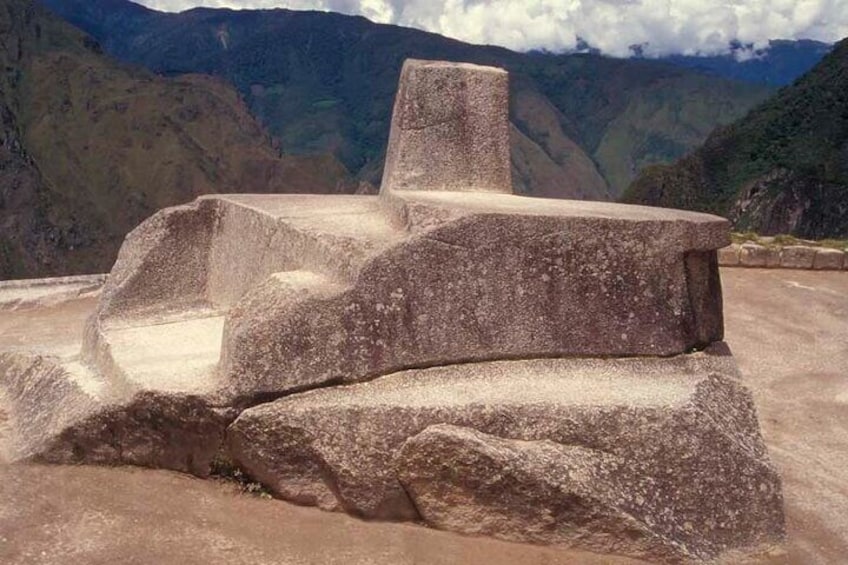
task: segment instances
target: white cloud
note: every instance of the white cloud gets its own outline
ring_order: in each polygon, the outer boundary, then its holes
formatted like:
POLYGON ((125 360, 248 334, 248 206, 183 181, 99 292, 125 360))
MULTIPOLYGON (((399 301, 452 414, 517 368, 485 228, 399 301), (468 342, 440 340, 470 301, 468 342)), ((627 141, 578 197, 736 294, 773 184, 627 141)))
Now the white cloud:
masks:
POLYGON ((170 11, 179 11, 198 6, 241 8, 280 8, 326 10, 362 15, 374 21, 420 28, 470 42, 500 45, 518 50, 545 49, 556 51, 575 48, 578 36, 609 55, 627 56, 631 45, 642 45, 645 55, 673 53, 723 53, 733 39, 763 47, 769 39, 795 39, 806 38, 832 42, 848 36, 848 0, 137 0, 151 8, 170 11))

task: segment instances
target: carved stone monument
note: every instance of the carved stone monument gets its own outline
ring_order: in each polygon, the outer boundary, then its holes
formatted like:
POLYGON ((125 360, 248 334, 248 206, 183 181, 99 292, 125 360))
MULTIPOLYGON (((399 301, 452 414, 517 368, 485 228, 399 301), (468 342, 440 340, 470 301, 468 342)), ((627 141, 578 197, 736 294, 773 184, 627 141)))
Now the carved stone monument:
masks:
POLYGON ((719 217, 665 209, 529 198, 511 195, 507 74, 502 70, 463 64, 409 60, 403 67, 380 196, 246 195, 209 196, 156 214, 128 235, 83 338, 80 355, 60 358, 0 353, 0 379, 17 434, 8 457, 18 460, 145 465, 207 475, 214 457, 227 457, 286 500, 378 519, 420 521, 439 528, 521 541, 563 544, 657 559, 712 559, 723 552, 779 542, 784 532, 781 486, 761 439, 754 405, 723 339, 722 303, 716 251, 729 243, 728 223, 719 217))

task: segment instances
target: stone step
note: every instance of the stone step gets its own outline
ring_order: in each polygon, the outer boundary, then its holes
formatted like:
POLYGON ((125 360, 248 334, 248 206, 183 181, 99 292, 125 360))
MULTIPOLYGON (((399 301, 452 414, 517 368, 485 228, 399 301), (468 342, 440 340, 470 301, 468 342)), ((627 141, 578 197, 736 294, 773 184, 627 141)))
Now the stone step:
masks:
POLYGON ((219 315, 148 325, 117 327, 105 330, 104 335, 111 357, 111 365, 117 368, 123 381, 134 391, 159 391, 165 393, 177 393, 197 395, 205 395, 214 392, 218 385, 216 369, 219 361, 225 317, 219 315))
POLYGON ((207 311, 199 318, 186 317, 196 312, 182 312, 180 317, 163 322, 160 318, 133 321, 141 325, 101 325, 91 319, 86 329, 86 340, 97 345, 87 356, 80 356, 80 341, 45 347, 45 354, 26 353, 13 345, 0 354, 0 460, 11 461, 32 460, 62 463, 134 464, 175 469, 201 475, 208 474, 211 460, 221 445, 224 427, 231 417, 226 412, 218 413, 203 397, 216 389, 215 370, 219 359, 224 317, 207 311))
POLYGON ((401 239, 402 233, 380 209, 379 197, 374 196, 326 195, 267 195, 246 194, 206 197, 207 201, 219 207, 220 213, 211 244, 207 293, 211 301, 220 306, 232 305, 251 288, 276 271, 309 270, 335 280, 352 281, 367 260, 377 252, 392 245, 401 239))
POLYGON ((188 205, 163 210, 130 233, 104 291, 99 313, 102 318, 148 318, 197 309, 210 308, 225 312, 253 287, 275 272, 309 270, 337 280, 352 281, 370 257, 398 242, 404 234, 380 208, 380 200, 377 196, 255 195, 217 195, 213 197, 203 197, 188 205))

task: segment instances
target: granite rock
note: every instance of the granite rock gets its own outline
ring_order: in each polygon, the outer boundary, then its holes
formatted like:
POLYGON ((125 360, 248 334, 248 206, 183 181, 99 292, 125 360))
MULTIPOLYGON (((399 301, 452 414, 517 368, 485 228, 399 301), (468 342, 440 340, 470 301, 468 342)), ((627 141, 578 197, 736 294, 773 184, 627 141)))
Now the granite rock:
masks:
POLYGON ((392 464, 405 442, 435 423, 469 427, 487 434, 524 441, 547 441, 604 452, 625 461, 634 479, 629 488, 641 507, 658 508, 652 528, 693 555, 712 556, 722 551, 779 539, 783 531, 782 497, 779 477, 767 459, 750 393, 735 380, 735 366, 730 357, 703 353, 666 359, 568 360, 507 361, 459 365, 398 373, 363 384, 305 392, 244 411, 228 430, 228 446, 238 463, 282 498, 369 518, 404 520, 420 515, 392 464))
POLYGON ((640 484, 650 484, 651 478, 634 476, 624 460, 608 453, 583 447, 562 445, 547 440, 525 441, 496 437, 467 428, 440 424, 429 427, 403 444, 394 461, 398 478, 425 522, 440 529, 468 534, 492 536, 511 541, 576 546, 599 553, 623 554, 655 560, 673 560, 692 556, 685 547, 664 536, 661 528, 654 529, 661 509, 637 501, 640 484))
POLYGON ((67 463, 134 464, 205 474, 222 447, 251 474, 287 500, 370 518, 429 521, 436 526, 545 543, 565 543, 659 558, 711 558, 721 552, 779 539, 783 531, 780 482, 765 453, 749 391, 739 381, 734 362, 723 344, 722 298, 716 250, 729 244, 728 220, 704 214, 616 204, 526 198, 511 194, 506 72, 463 64, 411 61, 405 65, 396 103, 383 186, 379 195, 214 195, 159 212, 128 236, 82 336, 81 350, 60 358, 0 354, 0 407, 9 417, 0 436, 0 458, 67 463), (442 449, 449 460, 479 463, 487 478, 473 473, 443 481, 437 490, 426 479, 443 472, 428 456, 442 449), (504 481, 500 500, 486 482, 499 469, 504 481), (515 524, 523 521, 533 528, 518 535, 515 524))
POLYGON ((353 284, 337 278, 294 271, 274 275, 248 293, 229 311, 224 334, 221 369, 231 398, 245 398, 260 394, 279 394, 332 383, 360 381, 408 368, 508 358, 530 358, 575 355, 674 355, 721 340, 723 333, 721 292, 715 251, 691 249, 686 231, 700 229, 698 224, 630 219, 636 211, 620 210, 621 218, 559 213, 558 207, 547 206, 543 213, 522 215, 468 210, 460 218, 411 236, 364 262, 353 284))
POLYGON ((190 395, 121 389, 86 374, 87 368, 77 365, 74 370, 55 359, 12 353, 0 353, 0 383, 11 409, 11 442, 2 458, 12 461, 33 461, 62 464, 86 463, 116 465, 134 465, 175 470, 205 476, 209 474, 212 460, 221 448, 225 427, 234 418, 226 412, 217 410, 200 398, 190 395))
POLYGON ((381 191, 403 190, 476 191, 512 193, 508 107, 508 73, 502 69, 475 65, 408 59, 403 66, 394 107, 381 191))

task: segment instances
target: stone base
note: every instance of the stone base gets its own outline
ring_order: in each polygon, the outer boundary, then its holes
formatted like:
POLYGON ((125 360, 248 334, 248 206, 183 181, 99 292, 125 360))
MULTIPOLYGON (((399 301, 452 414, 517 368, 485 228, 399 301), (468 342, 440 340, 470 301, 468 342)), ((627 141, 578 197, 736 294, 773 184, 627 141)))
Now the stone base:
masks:
POLYGON ((525 198, 511 194, 506 72, 443 63, 412 62, 405 66, 387 156, 385 181, 379 196, 217 195, 159 212, 128 235, 77 349, 60 359, 0 354, 0 411, 10 415, 0 431, 0 447, 14 459, 147 465, 205 475, 224 440, 234 459, 285 499, 370 518, 425 521, 438 527, 543 543, 564 543, 660 559, 701 558, 779 538, 783 531, 780 482, 766 456, 749 392, 738 382, 732 357, 715 353, 723 334, 722 301, 716 250, 728 244, 728 222, 715 216, 634 206, 525 198), (686 354, 707 347, 712 353, 686 354))
POLYGON ((4 420, 0 435, 0 461, 33 461, 62 464, 80 464, 135 465, 176 470, 202 476, 209 475, 212 460, 222 446, 225 427, 231 420, 226 411, 216 410, 200 397, 178 393, 117 387, 79 364, 41 356, 32 356, 14 353, 0 353, 0 409, 4 420))
POLYGON ((661 535, 654 528, 657 509, 645 504, 633 504, 633 488, 639 481, 624 460, 601 451, 547 441, 524 441, 499 438, 462 427, 434 425, 406 441, 398 454, 396 465, 397 476, 425 522, 440 529, 468 534, 492 536, 512 541, 576 546, 602 553, 628 554, 653 559, 677 560, 683 555, 690 556, 688 549, 661 535))
POLYGON ((526 541, 577 545, 585 548, 656 558, 711 558, 726 550, 778 540, 784 532, 780 479, 767 459, 750 394, 736 379, 733 358, 700 353, 664 359, 502 361, 402 372, 363 384, 305 392, 245 411, 227 431, 231 453, 246 470, 284 499, 374 519, 421 520, 436 527, 526 541), (469 429, 461 432, 433 431, 441 423, 469 429))

